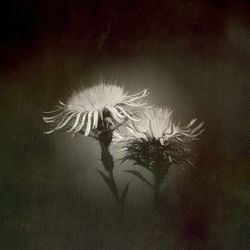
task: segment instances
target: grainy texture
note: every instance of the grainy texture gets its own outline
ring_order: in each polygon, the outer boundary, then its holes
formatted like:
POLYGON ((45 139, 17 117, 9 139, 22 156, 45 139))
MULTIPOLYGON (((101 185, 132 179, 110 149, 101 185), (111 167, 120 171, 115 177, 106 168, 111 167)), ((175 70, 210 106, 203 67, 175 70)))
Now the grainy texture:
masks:
MULTIPOLYGON (((16 1, 1 2, 0 81, 0 161, 0 249, 50 250, 65 249, 140 249, 146 250, 157 249, 250 249, 250 220, 250 180, 248 131, 249 125, 248 109, 250 49, 250 7, 248 1, 111 1, 16 1), (83 86, 89 86, 101 78, 117 80, 132 92, 147 88, 150 92, 149 101, 161 106, 165 105, 174 109, 176 119, 187 123, 193 116, 206 123, 206 131, 196 147, 196 169, 190 168, 185 171, 178 170, 170 172, 162 192, 168 208, 162 219, 152 213, 153 192, 144 183, 140 184, 131 178, 124 219, 114 215, 115 203, 96 170, 101 168, 99 146, 89 138, 77 135, 72 139, 62 134, 50 136, 42 135, 46 128, 42 120, 42 112, 50 109, 58 99, 64 100, 83 82, 83 86)), ((128 175, 122 171, 129 166, 118 167, 119 153, 114 152, 117 182, 122 190, 126 184, 128 175)))

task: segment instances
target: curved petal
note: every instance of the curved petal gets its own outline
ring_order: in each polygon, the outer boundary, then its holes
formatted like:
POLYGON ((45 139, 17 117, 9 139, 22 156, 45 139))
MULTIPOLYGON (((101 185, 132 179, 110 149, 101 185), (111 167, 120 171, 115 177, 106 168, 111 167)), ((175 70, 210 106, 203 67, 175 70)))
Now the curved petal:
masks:
POLYGON ((98 126, 98 118, 99 114, 98 110, 95 110, 93 113, 94 117, 93 115, 93 128, 97 128, 98 126))
POLYGON ((118 105, 115 106, 126 116, 130 119, 134 121, 140 121, 136 119, 129 115, 123 108, 118 105))
POLYGON ((91 111, 88 113, 87 120, 87 125, 84 135, 87 136, 88 136, 91 130, 92 121, 91 120, 93 111, 91 111))
POLYGON ((82 119, 80 125, 79 125, 77 129, 76 127, 76 132, 79 132, 82 128, 84 125, 86 119, 87 113, 84 113, 82 117, 82 119))
POLYGON ((71 119, 76 113, 76 112, 71 113, 71 112, 67 114, 66 114, 62 121, 61 122, 55 129, 56 130, 58 130, 62 128, 68 124, 68 123, 71 119), (71 115, 68 114, 72 113, 71 114, 71 115), (68 117, 66 116, 69 115, 68 117))
POLYGON ((76 116, 75 121, 72 127, 72 128, 69 129, 65 132, 72 132, 77 126, 79 122, 80 117, 82 113, 78 113, 76 116))

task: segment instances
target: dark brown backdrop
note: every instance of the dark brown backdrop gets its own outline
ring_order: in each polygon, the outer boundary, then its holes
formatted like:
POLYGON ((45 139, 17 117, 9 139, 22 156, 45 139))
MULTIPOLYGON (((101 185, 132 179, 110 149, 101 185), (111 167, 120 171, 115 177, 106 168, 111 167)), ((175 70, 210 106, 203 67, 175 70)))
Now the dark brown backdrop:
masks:
POLYGON ((248 131, 249 124, 248 107, 250 49, 250 6, 248 1, 96 1, 42 1, 23 0, 1 2, 0 13, 0 56, 0 96, 1 134, 0 157, 1 161, 0 176, 0 249, 177 249, 250 249, 250 183, 248 131), (63 100, 68 97, 72 90, 79 87, 81 80, 86 87, 96 82, 100 77, 121 81, 128 90, 135 92, 146 86, 151 92, 150 101, 158 105, 168 105, 175 110, 175 118, 185 122, 194 117, 206 122, 206 131, 197 145, 196 169, 187 170, 188 174, 178 173, 176 177, 170 178, 169 185, 164 190, 169 208, 165 220, 157 224, 150 214, 150 200, 150 191, 143 186, 136 189, 136 181, 132 182, 129 193, 130 201, 126 217, 122 222, 113 215, 114 207, 108 191, 95 173, 95 166, 99 164, 95 143, 80 137, 71 140, 63 135, 46 136, 41 133, 46 129, 41 119, 41 111, 50 109, 59 98, 63 100))

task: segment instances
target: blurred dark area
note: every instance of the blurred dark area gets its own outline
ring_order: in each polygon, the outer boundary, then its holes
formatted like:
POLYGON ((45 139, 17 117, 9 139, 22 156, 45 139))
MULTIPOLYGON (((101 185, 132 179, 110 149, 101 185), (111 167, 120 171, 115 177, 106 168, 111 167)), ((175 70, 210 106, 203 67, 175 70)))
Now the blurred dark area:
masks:
POLYGON ((58 0, 52 1, 12 0, 1 2, 0 13, 0 141, 0 249, 87 249, 238 249, 250 249, 250 210, 249 121, 250 43, 250 1, 201 1, 149 1, 118 1, 112 0, 96 1, 58 0), (168 207, 160 220, 151 213, 151 202, 143 202, 153 195, 142 186, 138 193, 131 183, 128 195, 137 205, 131 206, 129 198, 123 219, 117 215, 113 200, 101 179, 91 177, 99 158, 96 145, 88 138, 77 136, 73 139, 63 135, 43 135, 46 127, 41 118, 43 110, 49 110, 56 105, 58 99, 64 100, 82 83, 85 87, 97 82, 100 77, 120 81, 129 92, 138 91, 147 87, 151 93, 149 98, 152 103, 162 106, 166 105, 174 109, 176 118, 186 123, 194 117, 205 122, 205 132, 195 147, 197 155, 195 160, 196 168, 189 168, 181 178, 170 178, 169 184, 162 192, 168 207))

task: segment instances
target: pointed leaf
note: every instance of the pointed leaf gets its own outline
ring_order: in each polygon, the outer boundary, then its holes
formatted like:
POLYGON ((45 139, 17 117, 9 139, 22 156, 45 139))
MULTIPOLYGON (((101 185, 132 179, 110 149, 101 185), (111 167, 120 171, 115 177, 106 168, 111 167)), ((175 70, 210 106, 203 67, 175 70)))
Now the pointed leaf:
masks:
POLYGON ((98 170, 97 170, 105 182, 110 186, 110 178, 103 173, 102 171, 98 170))
POLYGON ((98 170, 97 170, 98 172, 101 176, 105 182, 106 182, 113 194, 116 199, 119 200, 119 198, 116 187, 114 183, 111 178, 105 175, 102 171, 98 170))
POLYGON ((143 175, 139 172, 135 170, 126 170, 125 172, 133 174, 135 176, 141 180, 153 189, 154 189, 153 185, 147 180, 146 180, 144 176, 143 178, 143 175))
POLYGON ((124 202, 125 203, 128 191, 128 190, 130 183, 128 182, 123 190, 121 194, 120 200, 122 204, 122 206, 124 206, 124 202))

